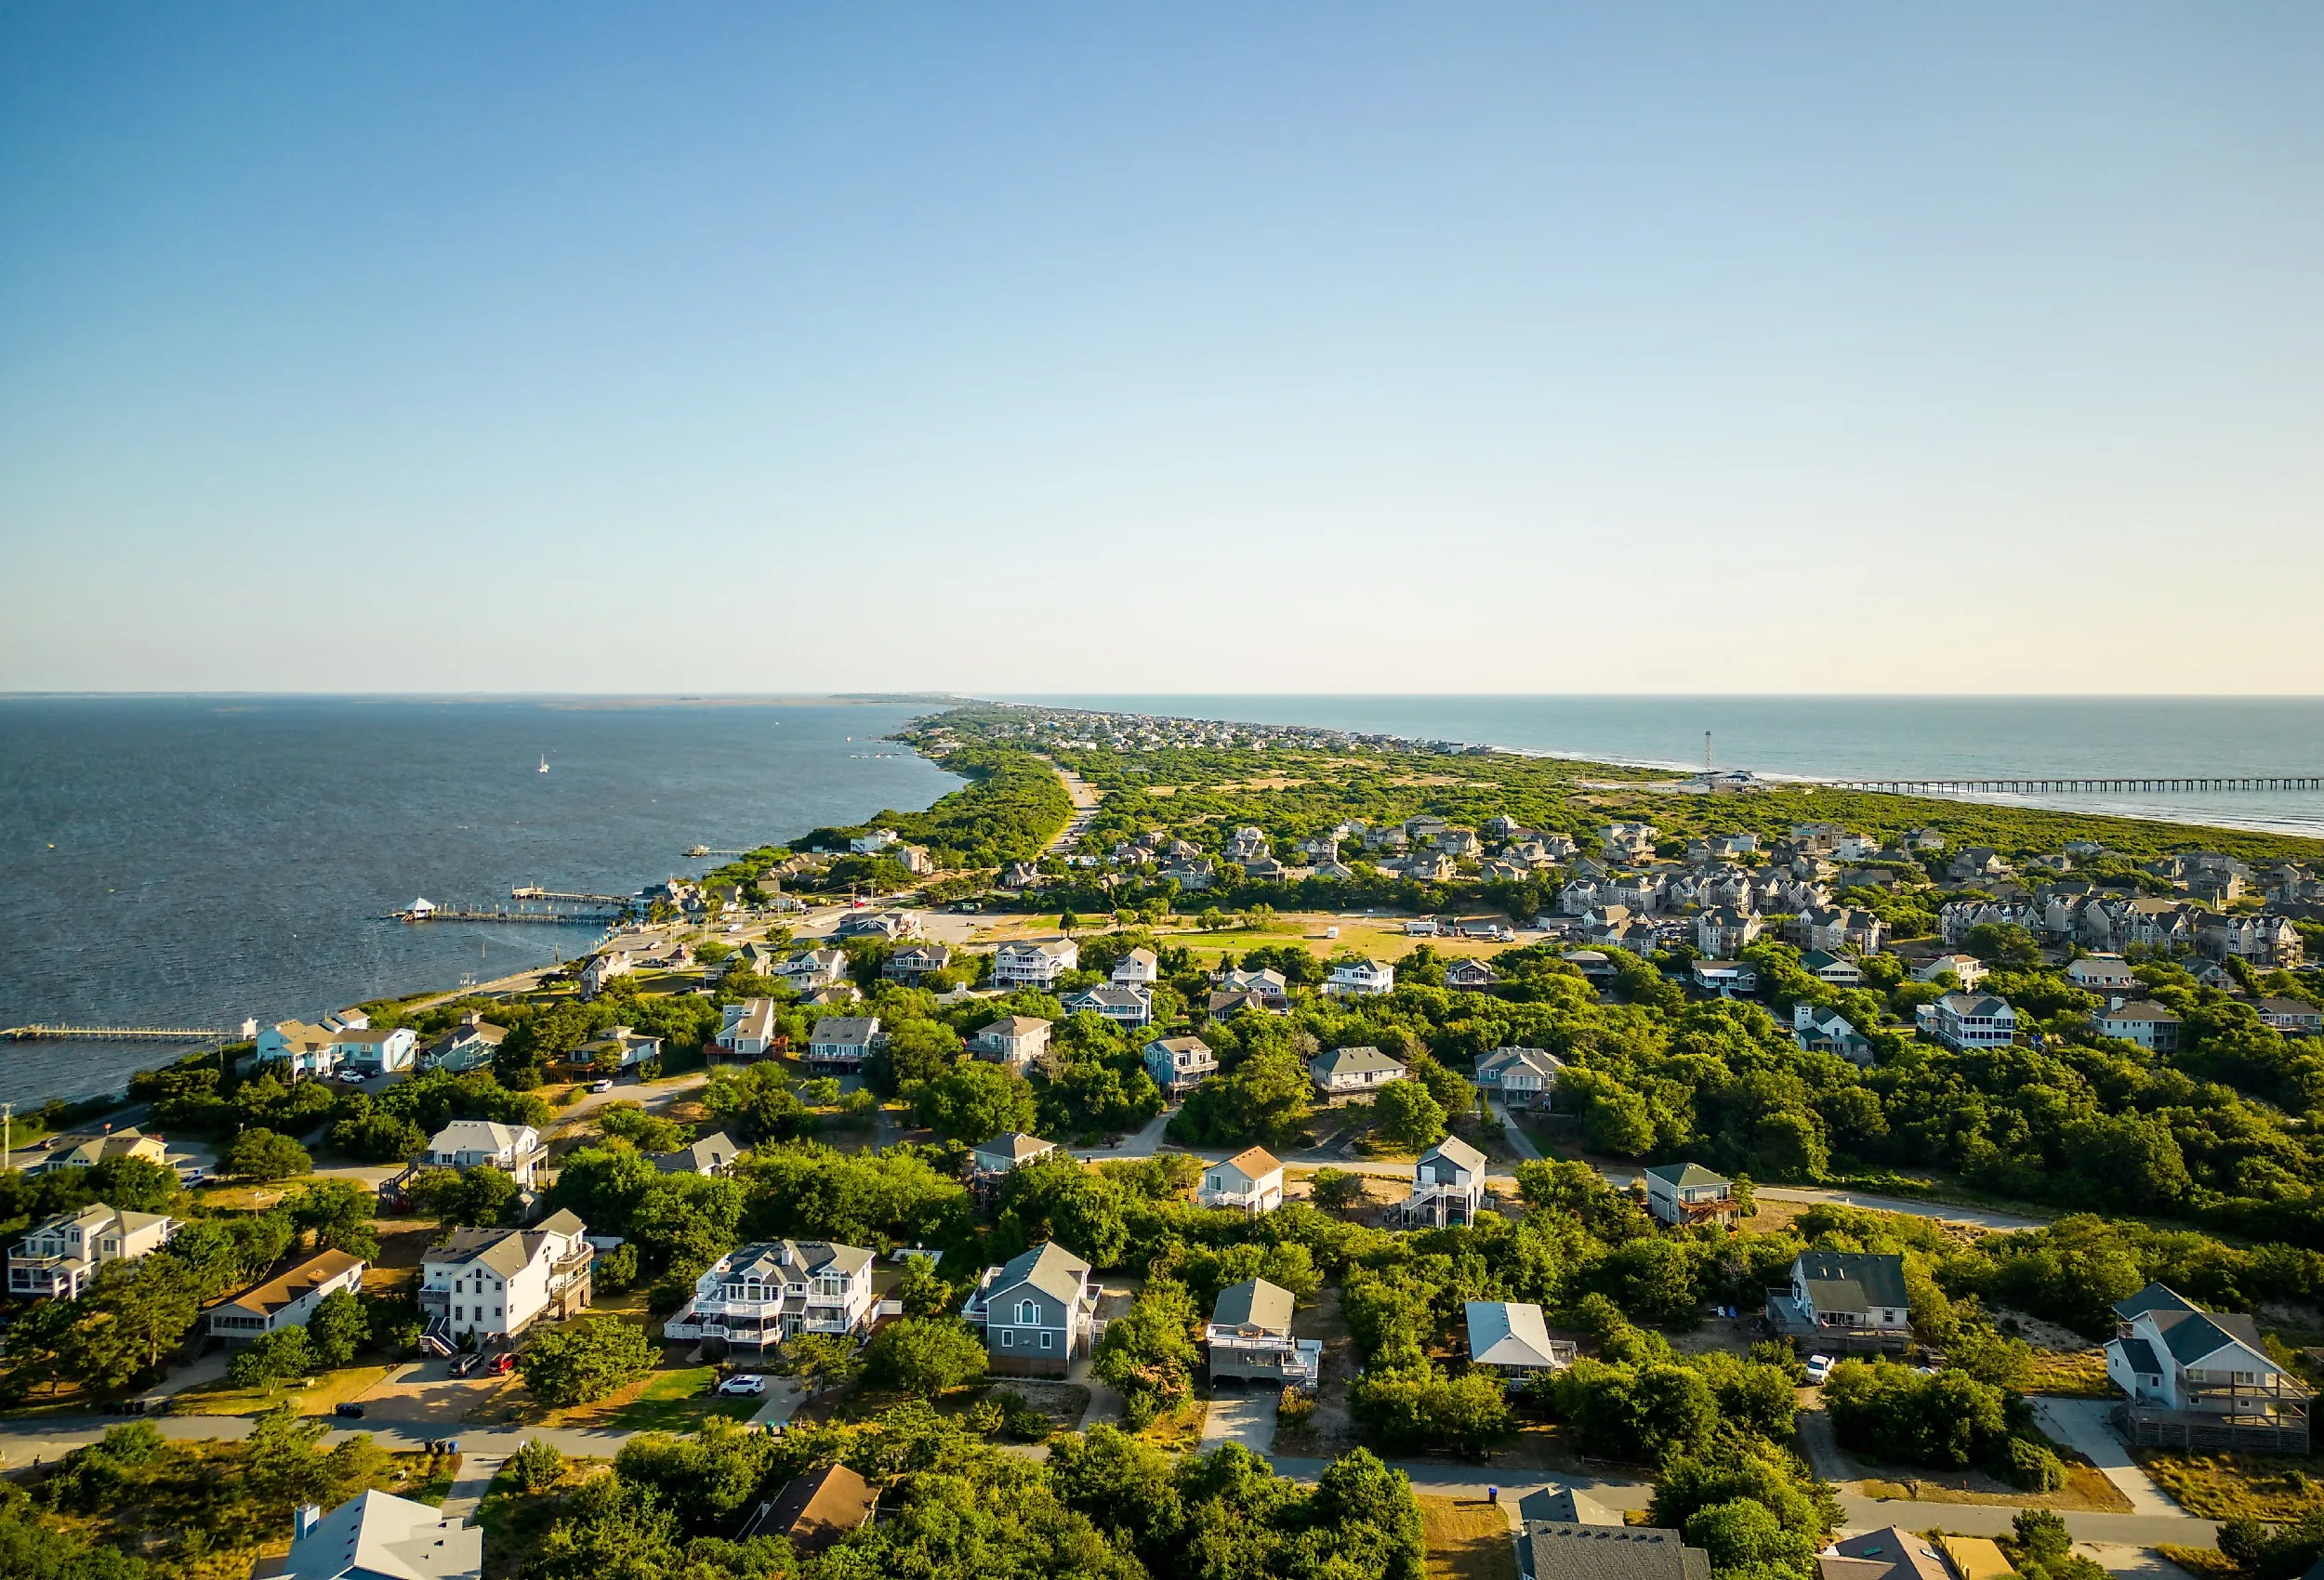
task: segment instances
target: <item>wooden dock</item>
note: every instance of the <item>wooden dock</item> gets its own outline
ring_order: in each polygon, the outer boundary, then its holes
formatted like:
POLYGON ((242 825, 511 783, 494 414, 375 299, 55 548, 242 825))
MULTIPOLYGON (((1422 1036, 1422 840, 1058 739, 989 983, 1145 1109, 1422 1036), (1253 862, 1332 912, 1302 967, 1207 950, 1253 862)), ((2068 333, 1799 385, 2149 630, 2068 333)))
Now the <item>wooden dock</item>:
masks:
POLYGON ((158 1043, 181 1042, 227 1042, 238 1040, 238 1034, 224 1029, 182 1027, 130 1027, 38 1023, 0 1029, 0 1037, 12 1041, 49 1040, 63 1041, 100 1041, 158 1043))
POLYGON ((409 909, 391 913, 387 919, 411 924, 442 922, 578 926, 604 928, 610 918, 601 911, 583 912, 553 909, 535 910, 504 908, 472 909, 433 905, 426 910, 409 909))
POLYGON ((510 889, 510 898, 517 901, 624 910, 635 909, 640 902, 637 897, 546 889, 535 886, 520 886, 510 889))

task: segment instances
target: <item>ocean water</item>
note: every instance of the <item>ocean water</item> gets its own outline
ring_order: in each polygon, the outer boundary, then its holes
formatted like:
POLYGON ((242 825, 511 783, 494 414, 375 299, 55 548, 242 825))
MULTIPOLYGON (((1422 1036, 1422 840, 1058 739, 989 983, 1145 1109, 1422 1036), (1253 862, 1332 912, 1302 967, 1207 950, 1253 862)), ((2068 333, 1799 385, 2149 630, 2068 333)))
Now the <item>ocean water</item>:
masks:
MULTIPOLYGON (((2277 775, 2324 774, 2324 699, 2155 699, 1434 696, 1048 696, 1013 699, 1058 705, 1265 723, 1300 724, 1685 769, 1703 767, 1707 731, 1714 766, 1810 778, 2277 775)), ((1977 799, 2324 836, 2324 794, 2233 794, 2135 797, 1990 796, 1977 799)))
MULTIPOLYGON (((291 698, 0 699, 0 1027, 34 1022, 218 1026, 312 1014, 365 998, 490 978, 584 951, 598 934, 591 928, 396 923, 379 918, 422 895, 440 903, 504 904, 513 885, 620 894, 706 864, 680 854, 692 844, 736 849, 891 808, 922 808, 959 782, 881 737, 923 709, 901 704, 741 704, 654 705, 583 700, 452 701, 291 698)), ((21 1101, 104 1091, 177 1050, 128 1044, 0 1043, 0 1099, 21 1101)))

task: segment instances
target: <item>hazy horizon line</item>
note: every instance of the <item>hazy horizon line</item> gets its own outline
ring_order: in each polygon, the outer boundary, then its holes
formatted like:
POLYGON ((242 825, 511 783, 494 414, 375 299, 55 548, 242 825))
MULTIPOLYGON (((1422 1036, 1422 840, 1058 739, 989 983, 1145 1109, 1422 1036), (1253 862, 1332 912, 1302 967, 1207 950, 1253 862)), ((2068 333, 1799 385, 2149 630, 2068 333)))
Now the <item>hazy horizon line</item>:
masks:
POLYGON ((1202 698, 1459 700, 1756 701, 1989 702, 2187 702, 2250 703, 2324 702, 2324 691, 2281 692, 2122 691, 1142 691, 995 692, 902 690, 839 691, 824 692, 681 691, 309 691, 111 689, 105 690, 0 691, 0 702, 107 700, 297 700, 486 702, 515 701, 614 701, 678 704, 747 704, 800 705, 829 703, 989 703, 1073 705, 1062 699, 1129 701, 1202 698))

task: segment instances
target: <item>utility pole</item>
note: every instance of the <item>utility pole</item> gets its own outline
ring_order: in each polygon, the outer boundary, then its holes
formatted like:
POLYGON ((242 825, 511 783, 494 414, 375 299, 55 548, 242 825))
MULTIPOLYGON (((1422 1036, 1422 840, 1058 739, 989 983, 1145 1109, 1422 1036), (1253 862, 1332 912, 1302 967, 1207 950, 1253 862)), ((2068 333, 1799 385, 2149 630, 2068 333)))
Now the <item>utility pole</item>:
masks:
POLYGON ((1704 766, 1707 773, 1712 770, 1712 732, 1706 730, 1704 737, 1705 744, 1704 750, 1704 766))
POLYGON ((9 1166, 9 1153, 12 1138, 12 1103, 0 1102, 0 1173, 6 1173, 9 1166))

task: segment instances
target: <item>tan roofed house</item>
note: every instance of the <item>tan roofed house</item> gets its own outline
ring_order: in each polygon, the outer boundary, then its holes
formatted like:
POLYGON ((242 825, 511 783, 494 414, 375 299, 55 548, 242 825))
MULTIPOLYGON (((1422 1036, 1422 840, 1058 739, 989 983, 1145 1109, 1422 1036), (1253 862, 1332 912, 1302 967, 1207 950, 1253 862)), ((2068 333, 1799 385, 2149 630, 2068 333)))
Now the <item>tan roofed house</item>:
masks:
POLYGON ((1203 1206, 1231 1208, 1253 1214, 1271 1211, 1281 1205, 1283 1199, 1283 1164, 1261 1147, 1251 1147, 1229 1159, 1206 1165, 1196 1201, 1203 1206))
POLYGON ((968 1042, 969 1050, 979 1058, 997 1061, 1022 1071, 1048 1050, 1053 1028, 1051 1021, 1038 1017, 1008 1016, 990 1023, 977 1031, 968 1042))
POLYGON ((7 1293, 20 1297, 45 1296, 69 1300, 80 1296, 105 1262, 138 1259, 166 1244, 180 1225, 167 1215, 114 1209, 100 1203, 59 1214, 32 1226, 7 1254, 7 1293))
POLYGON ((743 1534, 782 1536, 800 1557, 812 1557, 826 1549, 845 1534, 863 1526, 873 1516, 879 1493, 859 1474, 843 1464, 836 1463, 794 1478, 743 1534))
POLYGON ((211 1335, 230 1339, 250 1339, 291 1326, 304 1326, 316 1306, 330 1294, 339 1290, 359 1291, 367 1262, 343 1250, 324 1250, 287 1271, 205 1309, 206 1329, 211 1335))
POLYGON ((593 1250, 587 1242, 585 1223, 570 1210, 561 1210, 530 1229, 461 1228, 425 1253, 417 1299, 430 1332, 441 1341, 471 1335, 487 1341, 512 1338, 544 1317, 562 1321, 588 1308, 592 1297, 593 1250))
POLYGON ((429 1167, 465 1169, 487 1165, 510 1175, 522 1187, 533 1185, 538 1164, 547 1156, 536 1130, 529 1126, 515 1126, 473 1119, 452 1120, 430 1139, 424 1162, 429 1167))
POLYGON ((130 1156, 166 1167, 167 1151, 160 1137, 148 1136, 133 1126, 98 1132, 73 1132, 56 1137, 37 1161, 26 1165, 28 1174, 44 1174, 60 1169, 85 1167, 130 1156))

